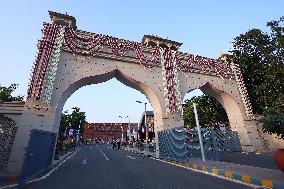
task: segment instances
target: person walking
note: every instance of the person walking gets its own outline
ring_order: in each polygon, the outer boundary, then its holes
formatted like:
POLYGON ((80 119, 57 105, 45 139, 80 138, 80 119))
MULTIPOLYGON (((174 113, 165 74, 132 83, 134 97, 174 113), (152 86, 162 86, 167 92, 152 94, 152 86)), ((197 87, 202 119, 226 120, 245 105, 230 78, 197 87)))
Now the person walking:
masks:
POLYGON ((117 149, 120 150, 121 140, 119 137, 117 140, 117 149))
POLYGON ((112 143, 112 149, 116 149, 116 140, 117 139, 113 138, 112 143))

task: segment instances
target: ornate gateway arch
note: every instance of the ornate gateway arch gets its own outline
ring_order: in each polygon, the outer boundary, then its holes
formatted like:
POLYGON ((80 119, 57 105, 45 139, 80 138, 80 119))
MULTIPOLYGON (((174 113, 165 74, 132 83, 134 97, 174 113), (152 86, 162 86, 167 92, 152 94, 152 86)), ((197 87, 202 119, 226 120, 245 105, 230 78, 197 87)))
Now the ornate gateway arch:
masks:
MULTIPOLYGON (((33 68, 27 98, 11 155, 9 160, 8 171, 19 173, 23 166, 24 158, 30 155, 26 149, 32 144, 31 139, 36 132, 53 133, 57 135, 63 106, 67 99, 78 89, 86 85, 101 83, 115 77, 124 84, 140 91, 149 99, 153 108, 155 117, 155 131, 157 132, 183 126, 182 106, 182 100, 187 92, 199 88, 205 93, 217 99, 226 111, 230 122, 231 128, 239 133, 243 151, 255 151, 261 148, 250 104, 238 65, 224 59, 220 61, 196 55, 179 52, 180 43, 153 36, 145 35, 140 43, 79 30, 76 27, 76 21, 74 17, 53 12, 49 12, 51 19, 51 23, 44 23, 42 39, 38 42, 38 52, 33 68)), ((158 141, 156 155, 159 156, 158 141)), ((54 136, 49 138, 54 141, 54 136)), ((52 150, 52 145, 47 147, 52 150)))

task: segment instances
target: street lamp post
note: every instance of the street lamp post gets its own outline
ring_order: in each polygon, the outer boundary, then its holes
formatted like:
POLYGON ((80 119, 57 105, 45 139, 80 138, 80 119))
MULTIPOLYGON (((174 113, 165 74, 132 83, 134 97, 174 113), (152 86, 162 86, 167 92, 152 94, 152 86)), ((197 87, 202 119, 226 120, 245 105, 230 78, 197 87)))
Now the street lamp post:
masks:
POLYGON ((124 136, 123 131, 124 133, 123 125, 122 123, 121 127, 122 131, 122 134, 121 138, 122 136, 121 140, 123 141, 124 140, 124 136))
POLYGON ((203 144, 201 133, 199 122, 197 110, 196 105, 197 104, 193 103, 194 109, 195 118, 196 120, 196 124, 198 132, 199 139, 201 152, 202 157, 202 161, 205 162, 205 156, 203 144))
POLYGON ((127 138, 128 134, 127 132, 130 131, 130 116, 124 116, 126 117, 120 116, 119 116, 122 120, 122 127, 121 125, 122 131, 122 140, 124 140, 123 135, 123 127, 125 120, 123 119, 128 117, 129 118, 128 129, 126 130, 126 134, 125 138, 127 138))
POLYGON ((126 116, 128 117, 128 127, 127 136, 129 141, 131 141, 131 135, 130 122, 130 116, 126 116))
POLYGON ((121 127, 122 131, 121 136, 122 138, 121 139, 123 142, 123 128, 124 118, 122 116, 118 116, 122 119, 122 123, 121 127))
MULTIPOLYGON (((144 121, 146 133, 146 145, 148 145, 148 127, 147 122, 146 107, 147 103, 145 101, 144 106, 145 104, 144 113, 144 117, 145 115, 144 120, 144 121)), ((141 101, 137 101, 135 102, 142 103, 141 101)))

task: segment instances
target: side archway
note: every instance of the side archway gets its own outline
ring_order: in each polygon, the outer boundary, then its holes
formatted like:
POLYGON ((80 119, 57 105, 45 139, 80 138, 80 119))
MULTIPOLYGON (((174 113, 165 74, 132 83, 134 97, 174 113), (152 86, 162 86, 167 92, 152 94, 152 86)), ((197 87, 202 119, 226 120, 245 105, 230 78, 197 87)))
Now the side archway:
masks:
POLYGON ((251 146, 251 142, 247 132, 244 120, 246 120, 245 119, 242 114, 240 106, 234 99, 234 98, 227 93, 223 91, 222 91, 216 87, 213 87, 211 84, 207 83, 199 88, 204 93, 216 99, 222 106, 225 110, 227 114, 229 121, 230 126, 233 131, 237 131, 239 133, 240 141, 242 145, 242 149, 244 150, 248 147, 251 146))
MULTIPOLYGON (((242 105, 239 100, 234 98, 234 97, 223 90, 222 90, 216 85, 211 84, 210 82, 206 82, 205 84, 203 83, 199 86, 195 86, 195 88, 189 90, 188 92, 190 92, 196 89, 199 89, 205 94, 216 99, 226 112, 229 122, 230 128, 231 126, 232 131, 237 131, 239 134, 241 144, 244 151, 250 150, 252 142, 249 137, 245 122, 246 119, 244 114, 242 110, 242 105)), ((231 95, 232 94, 234 93, 230 91, 231 95)), ((183 100, 185 95, 184 93, 183 98, 183 100)))

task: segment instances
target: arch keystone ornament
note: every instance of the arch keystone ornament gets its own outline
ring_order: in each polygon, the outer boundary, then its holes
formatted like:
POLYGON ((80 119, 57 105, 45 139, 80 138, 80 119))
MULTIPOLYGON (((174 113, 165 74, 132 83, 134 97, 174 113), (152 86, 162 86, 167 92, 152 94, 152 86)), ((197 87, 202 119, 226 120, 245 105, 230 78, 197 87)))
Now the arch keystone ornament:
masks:
MULTIPOLYGON (((239 133, 242 149, 248 151, 262 150, 255 124, 250 103, 240 70, 237 64, 224 60, 220 61, 202 56, 189 54, 178 51, 181 43, 154 36, 145 35, 141 43, 105 35, 88 32, 77 29, 75 17, 50 11, 51 23, 43 23, 42 37, 38 42, 38 52, 33 67, 29 85, 27 98, 11 155, 8 166, 8 171, 20 174, 25 162, 30 162, 28 153, 34 150, 37 154, 37 149, 32 146, 34 138, 45 140, 44 135, 52 144, 54 139, 53 134, 57 134, 59 127, 63 106, 68 98, 78 89, 84 86, 103 82, 116 78, 124 84, 141 92, 149 99, 154 111, 154 121, 156 136, 160 132, 164 133, 161 145, 156 138, 156 156, 159 157, 160 153, 159 148, 163 148, 163 154, 170 148, 175 148, 181 151, 174 153, 182 156, 186 155, 180 150, 184 149, 182 142, 184 135, 181 129, 184 125, 181 105, 184 94, 199 87, 205 93, 217 99, 227 112, 231 128, 239 133), (167 145, 177 140, 179 144, 167 145)), ((51 150, 48 154, 53 154, 51 146, 46 147, 51 150)), ((41 161, 46 161, 48 166, 49 158, 41 161)))

